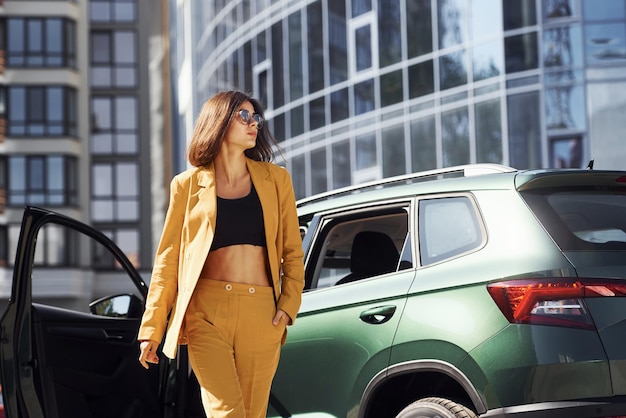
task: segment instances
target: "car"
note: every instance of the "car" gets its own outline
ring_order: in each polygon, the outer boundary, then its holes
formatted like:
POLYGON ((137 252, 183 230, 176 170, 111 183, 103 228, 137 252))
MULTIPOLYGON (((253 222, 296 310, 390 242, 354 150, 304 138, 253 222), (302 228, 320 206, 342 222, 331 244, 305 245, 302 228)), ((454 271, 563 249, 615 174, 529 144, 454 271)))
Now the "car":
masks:
MULTIPOLYGON (((305 259, 305 288, 300 313, 289 330, 271 392, 267 417, 331 418, 500 417, 626 417, 626 256, 626 171, 559 169, 518 170, 497 164, 475 164, 427 171, 356 185, 306 198, 297 202, 305 259)), ((203 417, 195 377, 189 373, 185 347, 181 345, 177 361, 164 359, 147 372, 138 365, 136 335, 148 287, 123 253, 106 235, 82 223, 47 209, 26 207, 16 254, 11 299, 1 320, 0 372, 7 417, 203 417), (49 224, 65 227, 97 243, 99 253, 114 258, 134 290, 94 300, 84 312, 43 305, 32 300, 36 238, 49 224)))

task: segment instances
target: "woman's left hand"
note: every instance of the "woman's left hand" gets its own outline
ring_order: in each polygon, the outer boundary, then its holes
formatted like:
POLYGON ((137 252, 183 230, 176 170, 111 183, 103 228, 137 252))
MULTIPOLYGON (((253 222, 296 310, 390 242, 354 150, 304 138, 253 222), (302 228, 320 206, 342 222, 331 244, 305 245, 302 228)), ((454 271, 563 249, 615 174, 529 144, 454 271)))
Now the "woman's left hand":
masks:
POLYGON ((290 323, 290 318, 288 314, 282 310, 278 309, 275 316, 273 320, 273 325, 277 325, 282 321, 284 321, 286 325, 290 323))

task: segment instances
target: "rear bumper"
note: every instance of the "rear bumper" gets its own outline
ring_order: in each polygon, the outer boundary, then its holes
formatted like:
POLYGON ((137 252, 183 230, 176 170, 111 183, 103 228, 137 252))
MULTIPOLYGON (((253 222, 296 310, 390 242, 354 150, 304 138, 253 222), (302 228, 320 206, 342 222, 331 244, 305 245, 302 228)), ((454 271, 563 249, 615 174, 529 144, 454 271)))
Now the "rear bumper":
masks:
POLYGON ((576 401, 548 402, 508 407, 491 410, 484 414, 480 415, 481 418, 495 418, 506 417, 529 418, 578 418, 609 417, 622 415, 626 415, 626 396, 621 396, 608 399, 598 399, 586 401, 576 401))

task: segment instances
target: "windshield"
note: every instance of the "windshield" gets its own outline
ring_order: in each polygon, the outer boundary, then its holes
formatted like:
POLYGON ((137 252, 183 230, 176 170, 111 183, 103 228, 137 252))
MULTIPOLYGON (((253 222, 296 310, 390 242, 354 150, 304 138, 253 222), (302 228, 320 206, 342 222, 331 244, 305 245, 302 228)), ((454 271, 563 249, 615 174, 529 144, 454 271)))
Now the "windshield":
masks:
POLYGON ((559 188, 537 189, 521 192, 523 197, 546 229, 562 250, 626 250, 626 190, 622 187, 592 186, 559 188))

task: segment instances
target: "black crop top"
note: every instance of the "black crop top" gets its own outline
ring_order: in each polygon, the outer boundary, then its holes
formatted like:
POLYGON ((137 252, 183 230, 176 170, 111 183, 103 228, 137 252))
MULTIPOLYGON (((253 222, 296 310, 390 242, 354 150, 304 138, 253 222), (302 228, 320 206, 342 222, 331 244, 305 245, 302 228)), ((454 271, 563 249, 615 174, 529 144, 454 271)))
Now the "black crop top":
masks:
POLYGON ((233 199, 226 199, 217 197, 217 215, 215 232, 210 251, 213 251, 226 246, 241 244, 249 244, 259 246, 266 247, 264 224, 262 208, 258 195, 253 184, 250 193, 245 197, 233 199))

